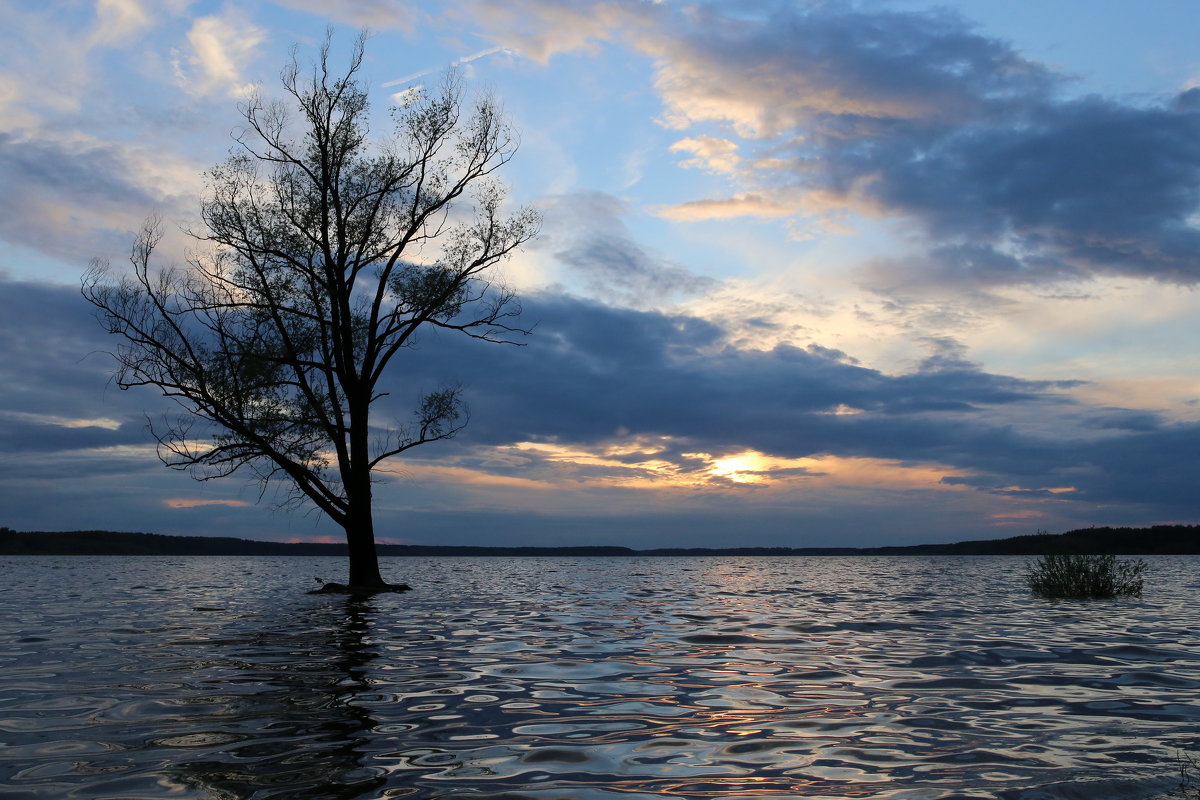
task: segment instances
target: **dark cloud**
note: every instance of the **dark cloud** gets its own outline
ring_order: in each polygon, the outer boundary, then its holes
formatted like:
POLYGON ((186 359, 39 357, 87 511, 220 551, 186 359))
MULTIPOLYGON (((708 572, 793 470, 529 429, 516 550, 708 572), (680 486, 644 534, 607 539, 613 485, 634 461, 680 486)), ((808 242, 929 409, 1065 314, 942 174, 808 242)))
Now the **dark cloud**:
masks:
POLYGON ((127 150, 106 142, 59 141, 53 138, 20 138, 0 131, 0 184, 6 188, 0 195, 0 239, 80 263, 97 254, 128 252, 130 233, 145 215, 178 200, 154 189, 147 183, 146 163, 141 163, 127 150))
POLYGON ((813 190, 852 206, 914 219, 928 240, 925 254, 874 265, 877 289, 915 283, 966 282, 986 285, 1059 280, 1099 273, 1120 273, 1182 283, 1200 282, 1200 232, 1193 219, 1200 205, 1200 105, 1194 90, 1143 106, 1103 97, 1068 97, 1069 81, 1024 56, 1006 42, 979 34, 961 17, 942 11, 904 13, 861 11, 840 2, 783 7, 756 19, 713 11, 672 16, 646 47, 660 57, 658 86, 671 112, 694 123, 715 122, 730 125, 781 166, 767 179, 760 170, 751 179, 761 188, 813 190))
POLYGON ((1160 430, 1164 425, 1164 419, 1158 414, 1146 411, 1123 409, 1114 409, 1108 410, 1100 409, 1090 415, 1086 422, 1087 426, 1099 430, 1130 431, 1146 432, 1160 430))
POLYGON ((1153 413, 1081 406, 1058 393, 1078 381, 1033 381, 988 373, 956 356, 952 345, 913 374, 891 375, 849 363, 838 352, 781 346, 769 351, 746 351, 725 346, 718 330, 700 320, 604 307, 564 297, 540 297, 527 301, 527 316, 540 322, 526 348, 493 348, 447 339, 429 343, 412 366, 428 382, 449 365, 467 388, 474 415, 462 444, 507 444, 531 439, 586 447, 619 441, 624 436, 671 437, 672 444, 656 456, 690 469, 684 454, 694 450, 722 454, 751 449, 786 458, 820 455, 890 459, 905 463, 938 463, 973 475, 948 481, 990 492, 1103 506, 1128 502, 1153 509, 1177 504, 1200 512, 1187 481, 1200 480, 1192 448, 1200 426, 1170 425, 1153 413), (1056 435, 1047 435, 1045 425, 1022 424, 1022 413, 1041 423, 1058 419, 1056 435), (1074 492, 1051 493, 1060 487, 1076 487, 1074 492), (846 407, 862 413, 833 413, 846 407))
POLYGON ((1119 435, 1062 441, 1055 447, 1018 451, 1019 459, 994 459, 976 464, 981 473, 968 477, 946 477, 943 483, 970 486, 992 494, 1019 497, 1037 497, 1078 504, 1098 515, 1129 513, 1128 509, 1140 509, 1162 519, 1193 518, 1200 510, 1194 486, 1200 481, 1200 423, 1151 425, 1144 417, 1142 424, 1119 435), (1070 491, 1049 491, 1056 488, 1070 491))
MULTIPOLYGON (((170 410, 173 405, 150 391, 120 391, 110 380, 114 363, 105 351, 116 344, 105 334, 77 289, 67 286, 0 280, 0 374, 0 451, 20 456, 19 464, 29 463, 30 454, 83 451, 127 445, 144 445, 149 441, 145 432, 146 412, 157 414, 170 410)), ((69 461, 54 468, 71 472, 69 461)))
POLYGON ((823 129, 852 136, 896 120, 915 119, 952 125, 1002 111, 1050 93, 1060 79, 1040 64, 1024 58, 1005 43, 976 33, 960 17, 942 10, 919 12, 860 11, 842 2, 802 4, 778 3, 771 12, 755 18, 711 8, 680 13, 662 27, 665 38, 650 45, 662 55, 660 87, 671 107, 688 116, 711 114, 719 120, 720 106, 742 110, 734 122, 767 137, 816 123, 823 129))
MULTIPOLYGON (((946 482, 1029 499, 1059 499, 1058 506, 1126 513, 1195 513, 1200 425, 1171 425, 1149 413, 1080 406, 1059 394, 1064 383, 1025 380, 986 372, 962 358, 953 341, 941 342, 936 355, 915 372, 895 376, 858 365, 834 349, 779 346, 767 352, 734 348, 717 325, 693 317, 617 308, 556 294, 527 298, 525 319, 537 328, 524 347, 489 345, 455 336, 430 336, 398 361, 384 388, 391 393, 381 411, 403 419, 422 392, 444 381, 464 383, 473 414, 470 426, 455 442, 420 457, 472 459, 480 447, 535 441, 592 449, 644 436, 663 443, 655 456, 687 473, 703 468, 696 452, 726 455, 749 449, 784 458, 824 455, 886 459, 908 464, 940 464, 961 475, 946 482), (1055 435, 1023 424, 1028 419, 1057 420, 1055 435)), ((224 507, 178 514, 162 508, 162 497, 194 495, 196 483, 160 468, 146 448, 140 457, 118 445, 150 445, 142 416, 170 406, 152 392, 106 389, 110 362, 92 353, 108 345, 75 288, 4 282, 0 345, 7 354, 0 378, 0 447, 29 469, 0 472, 0 504, 22 509, 63 502, 67 485, 90 499, 79 508, 102 509, 106 482, 120 482, 121 520, 139 510, 147 516, 136 527, 198 525, 213 515, 251 514, 224 507), (66 420, 113 419, 119 428, 53 424, 42 417, 66 420)), ((515 462, 474 466, 520 478, 525 467, 515 462)), ((583 466, 578 476, 612 477, 610 466, 583 466)), ((234 479, 220 491, 237 495, 244 487, 234 479)), ((74 527, 117 524, 81 519, 74 527)), ((69 508, 55 507, 54 519, 69 518, 69 508)))
POLYGON ((132 432, 129 425, 116 430, 98 426, 65 427, 58 425, 0 418, 0 451, 14 456, 28 452, 57 452, 67 450, 100 448, 126 444, 144 443, 144 437, 132 432))
POLYGON ((0 132, 0 165, 7 180, 25 182, 42 187, 48 192, 65 195, 74 193, 94 197, 103 197, 119 207, 132 203, 145 203, 150 199, 147 194, 121 178, 128 177, 127 165, 119 150, 111 145, 100 143, 85 145, 68 145, 50 140, 22 139, 0 132))
POLYGON ((1200 204, 1200 111, 1126 107, 1096 97, 1073 102, 1045 103, 1024 110, 1021 116, 998 123, 984 122, 957 127, 899 124, 882 137, 857 142, 857 153, 845 142, 829 140, 827 152, 850 181, 866 180, 864 196, 892 211, 919 217, 936 243, 928 259, 933 278, 945 279, 957 274, 982 283, 1010 283, 1071 277, 1091 271, 1125 273, 1184 283, 1200 281, 1200 231, 1189 220, 1200 204))
POLYGON ((797 457, 823 453, 917 460, 975 461, 974 449, 1027 452, 1032 442, 987 419, 1007 406, 1042 404, 1054 409, 1067 403, 1054 391, 1070 384, 1027 380, 987 373, 963 361, 936 361, 929 369, 905 375, 890 375, 851 363, 835 350, 779 346, 766 352, 729 347, 715 326, 694 318, 605 307, 565 297, 540 297, 527 300, 525 317, 539 324, 525 348, 482 347, 448 338, 427 342, 412 364, 423 381, 435 381, 437 371, 467 385, 475 417, 466 436, 479 443, 502 444, 529 439, 591 444, 610 440, 622 433, 678 437, 692 448, 718 452, 749 448, 780 456, 797 457))
POLYGON ((545 215, 544 240, 537 246, 556 248, 555 258, 578 276, 591 295, 608 302, 635 308, 642 308, 684 296, 701 293, 714 287, 717 281, 696 274, 649 252, 633 238, 623 220, 628 208, 622 200, 601 192, 580 192, 546 200, 542 204, 545 215))
POLYGON ((3 397, 2 408, 8 411, 85 418, 94 418, 123 413, 119 403, 112 409, 101 403, 111 372, 111 363, 104 351, 114 345, 103 332, 77 288, 65 286, 6 280, 0 280, 0 351, 5 355, 0 362, 0 391, 3 397))
POLYGON ((148 389, 120 391, 109 380, 114 364, 104 351, 116 343, 106 336, 77 287, 0 279, 0 454, 0 504, 2 525, 30 530, 110 529, 172 533, 231 535, 262 538, 270 531, 288 531, 293 525, 311 535, 314 523, 305 517, 270 516, 269 503, 259 507, 202 506, 196 509, 171 509, 164 503, 169 498, 242 499, 253 505, 258 493, 236 480, 200 485, 180 473, 165 469, 153 455, 153 441, 145 429, 147 414, 175 413, 177 406, 148 389))
POLYGON ((1082 500, 1100 504, 1133 504, 1171 509, 1181 516, 1196 516, 1200 504, 1196 490, 1200 480, 1200 424, 1164 425, 1154 430, 1140 430, 1127 435, 1093 441, 1079 446, 1077 453, 1085 471, 1078 482, 1082 500))

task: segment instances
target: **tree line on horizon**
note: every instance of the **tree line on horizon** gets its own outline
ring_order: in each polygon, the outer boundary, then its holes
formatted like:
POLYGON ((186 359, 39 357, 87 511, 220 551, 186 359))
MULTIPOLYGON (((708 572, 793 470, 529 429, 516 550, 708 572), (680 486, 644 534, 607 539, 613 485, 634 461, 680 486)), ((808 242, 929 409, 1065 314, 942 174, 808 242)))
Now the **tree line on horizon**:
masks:
MULTIPOLYGON (((620 546, 562 546, 378 545, 379 556, 460 556, 525 557, 548 556, 596 557, 613 556, 827 556, 850 555, 1040 555, 1052 554, 1171 555, 1200 554, 1200 525, 1158 525, 1144 528, 1093 527, 1056 534, 1040 533, 997 539, 950 543, 855 548, 837 547, 806 547, 656 548, 639 550, 620 546)), ((183 536, 105 531, 23 532, 0 526, 0 555, 95 555, 346 556, 345 544, 273 542, 226 537, 183 536)))

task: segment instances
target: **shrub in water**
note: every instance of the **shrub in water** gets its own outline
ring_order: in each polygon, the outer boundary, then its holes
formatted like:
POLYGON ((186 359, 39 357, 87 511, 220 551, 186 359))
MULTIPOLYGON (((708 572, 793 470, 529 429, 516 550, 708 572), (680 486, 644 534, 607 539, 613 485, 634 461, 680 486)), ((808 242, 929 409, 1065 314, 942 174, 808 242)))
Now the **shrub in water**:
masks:
POLYGON ((1140 596, 1143 588, 1142 576, 1147 567, 1143 560, 1119 561, 1111 555, 1052 554, 1043 556, 1031 568, 1026 577, 1027 584, 1034 593, 1047 598, 1104 598, 1126 595, 1140 596))

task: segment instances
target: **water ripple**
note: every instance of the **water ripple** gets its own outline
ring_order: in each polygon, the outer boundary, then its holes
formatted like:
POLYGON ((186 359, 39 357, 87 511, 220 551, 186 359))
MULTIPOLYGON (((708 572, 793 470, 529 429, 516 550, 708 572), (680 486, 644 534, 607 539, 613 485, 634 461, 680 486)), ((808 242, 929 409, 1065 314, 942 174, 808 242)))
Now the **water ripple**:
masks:
POLYGON ((1176 751, 1195 751, 1200 727, 1200 645, 1195 616, 1200 558, 1154 558, 1146 599, 1098 603, 1051 603, 1030 598, 1020 583, 1023 558, 430 559, 389 561, 390 572, 419 586, 416 592, 361 601, 300 595, 295 576, 328 573, 330 561, 302 559, 1 559, 0 772, 7 798, 234 798, 623 800, 718 797, 1051 800, 1145 797, 1174 788, 1176 751))

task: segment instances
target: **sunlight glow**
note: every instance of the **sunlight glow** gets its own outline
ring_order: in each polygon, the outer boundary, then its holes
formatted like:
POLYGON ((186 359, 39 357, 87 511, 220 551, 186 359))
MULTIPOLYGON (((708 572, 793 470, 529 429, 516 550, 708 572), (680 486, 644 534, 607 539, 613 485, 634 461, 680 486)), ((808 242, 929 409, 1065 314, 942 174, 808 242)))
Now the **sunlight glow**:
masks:
POLYGON ((203 506, 221 505, 235 507, 248 507, 253 504, 241 500, 213 499, 171 498, 163 500, 162 503, 170 508, 177 509, 184 509, 203 506))
POLYGON ((96 427, 111 430, 118 430, 122 424, 118 421, 107 417, 87 418, 76 418, 54 415, 12 411, 2 411, 4 416, 21 421, 29 422, 37 424, 52 425, 71 429, 80 428, 96 427))
POLYGON ((764 470, 769 468, 769 463, 760 454, 750 451, 739 455, 720 459, 713 462, 708 471, 713 475, 730 480, 737 483, 761 483, 765 481, 763 474, 764 470))
MULTIPOLYGON (((545 442, 525 442, 499 447, 451 462, 409 459, 387 470, 398 478, 430 488, 434 484, 509 492, 537 492, 539 504, 545 501, 547 493, 567 489, 589 493, 615 489, 640 491, 653 503, 675 494, 690 495, 697 491, 723 493, 760 492, 763 501, 832 490, 864 488, 891 490, 919 489, 943 492, 970 491, 967 487, 942 479, 967 476, 960 470, 936 463, 917 463, 871 458, 850 458, 825 455, 790 458, 749 450, 731 453, 713 453, 683 449, 672 437, 628 437, 592 447, 545 442)), ((521 502, 514 495, 504 502, 521 502)), ((533 502, 528 494, 524 503, 533 502)))

